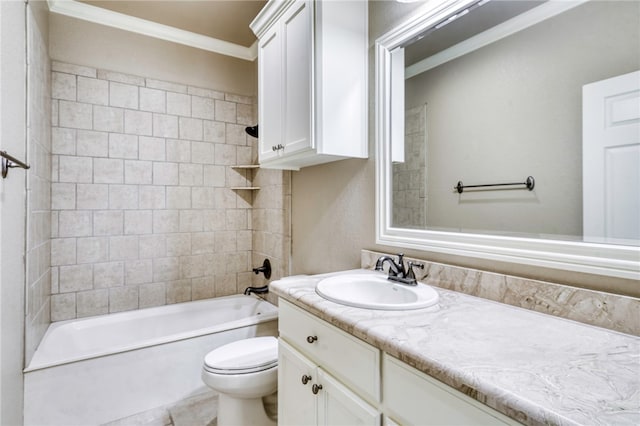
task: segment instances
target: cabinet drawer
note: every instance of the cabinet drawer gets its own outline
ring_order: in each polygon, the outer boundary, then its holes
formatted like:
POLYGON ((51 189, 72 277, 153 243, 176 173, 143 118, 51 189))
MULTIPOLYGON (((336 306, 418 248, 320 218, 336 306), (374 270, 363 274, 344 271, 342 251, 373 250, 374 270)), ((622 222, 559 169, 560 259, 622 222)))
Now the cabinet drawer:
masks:
POLYGON ((386 414, 397 422, 404 425, 419 425, 423 426, 432 425, 518 425, 519 423, 452 388, 434 379, 398 360, 385 354, 383 361, 383 398, 386 414))
POLYGON ((279 305, 279 327, 280 337, 299 350, 306 356, 371 402, 380 402, 380 354, 379 350, 281 299, 279 305))

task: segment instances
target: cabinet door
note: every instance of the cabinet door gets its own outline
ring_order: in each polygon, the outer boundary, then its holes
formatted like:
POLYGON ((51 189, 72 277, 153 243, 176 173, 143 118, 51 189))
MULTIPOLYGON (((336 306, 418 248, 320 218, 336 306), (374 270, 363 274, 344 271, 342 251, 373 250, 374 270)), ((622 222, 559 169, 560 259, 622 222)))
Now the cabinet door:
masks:
POLYGON ((472 425, 476 426, 517 425, 518 423, 487 406, 436 380, 394 358, 385 354, 383 361, 383 398, 386 408, 384 413, 402 425, 439 426, 446 425, 455 426, 463 426, 472 425))
POLYGON ((282 33, 284 44, 284 118, 283 126, 284 148, 278 155, 285 156, 304 150, 312 148, 311 126, 312 104, 312 74, 313 42, 312 37, 313 3, 306 1, 297 1, 285 14, 282 19, 282 33))
POLYGON ((316 366, 280 339, 279 343, 278 366, 278 425, 304 426, 316 424, 316 407, 317 397, 312 392, 312 385, 316 378, 316 366), (307 383, 303 384, 303 377, 307 378, 307 383))
POLYGON ((381 421, 381 415, 378 411, 356 395, 335 379, 318 367, 318 377, 316 385, 321 387, 318 392, 318 426, 351 426, 360 425, 379 426, 381 421))
POLYGON ((260 161, 276 157, 277 153, 273 148, 283 143, 282 133, 283 111, 283 70, 282 37, 278 25, 274 25, 259 41, 259 86, 260 90, 259 105, 259 153, 260 161))

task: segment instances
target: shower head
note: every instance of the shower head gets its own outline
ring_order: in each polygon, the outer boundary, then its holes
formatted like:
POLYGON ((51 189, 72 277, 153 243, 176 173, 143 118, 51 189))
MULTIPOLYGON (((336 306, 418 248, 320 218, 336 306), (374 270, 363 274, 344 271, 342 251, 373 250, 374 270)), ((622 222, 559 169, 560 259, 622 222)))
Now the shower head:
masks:
POLYGON ((246 127, 245 130, 247 134, 253 137, 258 138, 258 125, 256 125, 254 126, 246 127))

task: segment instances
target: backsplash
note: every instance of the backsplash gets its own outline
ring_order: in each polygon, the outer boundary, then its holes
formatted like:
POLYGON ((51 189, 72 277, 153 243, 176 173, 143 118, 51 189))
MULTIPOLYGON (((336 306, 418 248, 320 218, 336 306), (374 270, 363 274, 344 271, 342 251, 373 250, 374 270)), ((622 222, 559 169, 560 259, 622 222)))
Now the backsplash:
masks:
POLYGON ((235 165, 256 164, 257 140, 245 134, 245 126, 255 125, 256 115, 255 99, 249 97, 82 66, 52 62, 52 238, 51 245, 52 289, 51 320, 56 321, 239 293, 252 283, 252 253, 254 237, 259 239, 260 255, 275 256, 275 270, 280 273, 288 267, 278 248, 289 241, 288 230, 266 225, 265 214, 276 209, 282 218, 288 210, 288 173, 234 169, 235 165), (253 216, 254 193, 232 187, 251 186, 252 179, 263 185, 269 201, 257 200, 256 221, 253 216))
MULTIPOLYGON (((640 299, 631 297, 573 287, 501 274, 431 262, 421 259, 405 257, 405 261, 419 261, 425 265, 424 269, 414 269, 417 279, 426 284, 534 311, 634 335, 640 335, 640 299)), ((373 269, 378 258, 386 253, 361 250, 361 267, 365 269, 373 269)))

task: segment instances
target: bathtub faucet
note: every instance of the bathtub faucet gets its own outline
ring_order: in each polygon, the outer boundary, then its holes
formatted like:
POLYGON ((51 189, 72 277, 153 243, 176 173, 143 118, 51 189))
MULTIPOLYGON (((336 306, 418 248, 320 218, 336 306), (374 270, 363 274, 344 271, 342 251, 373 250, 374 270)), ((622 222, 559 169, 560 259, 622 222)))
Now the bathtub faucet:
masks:
POLYGON ((264 285, 266 286, 258 287, 254 287, 250 286, 245 289, 244 292, 245 295, 250 295, 251 293, 260 294, 264 294, 268 293, 268 285, 264 285))

